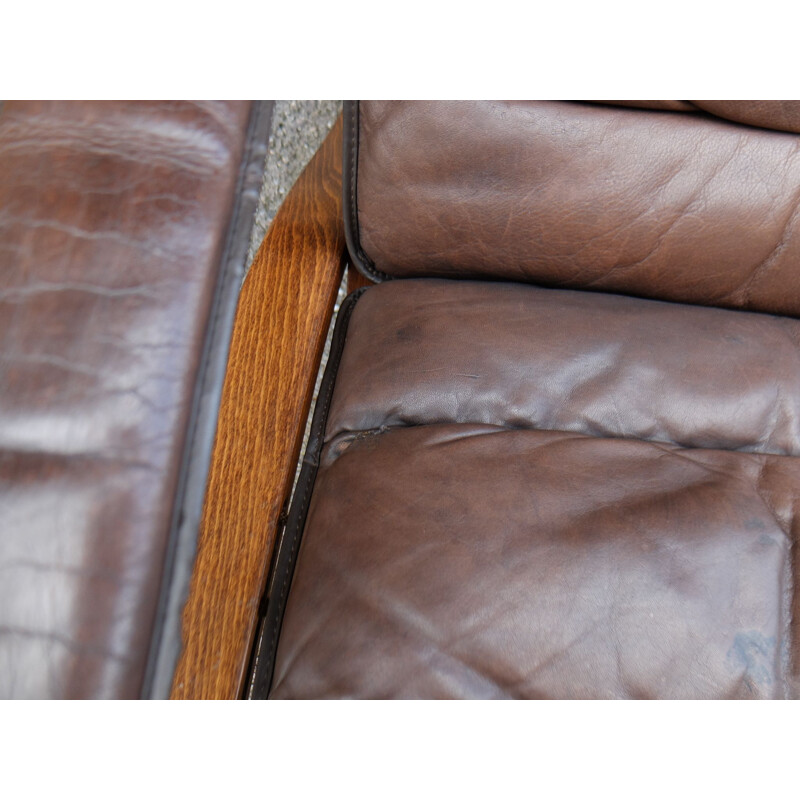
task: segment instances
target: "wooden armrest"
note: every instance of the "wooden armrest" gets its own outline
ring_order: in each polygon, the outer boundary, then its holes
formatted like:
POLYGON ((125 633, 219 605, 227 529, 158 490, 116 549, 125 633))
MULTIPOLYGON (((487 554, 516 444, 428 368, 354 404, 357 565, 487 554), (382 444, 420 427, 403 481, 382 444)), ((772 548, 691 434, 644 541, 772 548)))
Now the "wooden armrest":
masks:
POLYGON ((257 621, 257 615, 281 515, 289 497, 318 367, 342 275, 345 246, 342 210, 342 123, 341 116, 288 195, 268 231, 243 286, 237 310, 189 596, 183 614, 183 648, 173 681, 171 697, 232 699, 241 697, 257 621))

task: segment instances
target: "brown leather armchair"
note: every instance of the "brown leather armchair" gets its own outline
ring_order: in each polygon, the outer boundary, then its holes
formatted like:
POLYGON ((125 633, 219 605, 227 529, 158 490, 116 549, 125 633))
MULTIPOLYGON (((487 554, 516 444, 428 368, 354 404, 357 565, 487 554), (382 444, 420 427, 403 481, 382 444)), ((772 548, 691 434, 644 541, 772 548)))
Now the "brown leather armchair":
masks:
MULTIPOLYGON (((258 489, 272 431, 263 402, 241 411, 244 387, 253 385, 255 354, 280 341, 284 360, 287 333, 276 325, 258 347, 245 341, 265 336, 248 322, 228 389, 241 418, 222 417, 217 448, 225 448, 207 497, 205 546, 234 530, 242 543, 259 531, 256 551, 273 553, 268 574, 254 554, 253 584, 267 587, 258 610, 250 594, 245 631, 255 630, 255 655, 218 659, 217 677, 195 693, 223 696, 222 669, 231 689, 255 697, 635 697, 693 698, 797 696, 795 507, 800 477, 800 322, 800 103, 610 100, 606 103, 348 103, 344 115, 344 221, 350 261, 377 286, 357 290, 342 304, 291 509, 284 514, 288 480, 268 496, 258 489), (244 442, 257 434, 253 419, 266 420, 268 441, 244 442), (230 483, 234 460, 246 487, 243 494, 230 483)), ((341 237, 334 197, 326 215, 295 217, 293 235, 310 251, 302 274, 289 272, 289 286, 332 299, 341 237)), ((296 251, 267 238, 258 268, 296 251)), ((302 294, 287 330, 302 329, 310 295, 302 294)), ((335 157, 336 131, 312 170, 335 157)), ((283 432, 298 445, 302 414, 283 432)), ((262 296, 242 301, 269 308, 262 296)))
POLYGON ((352 103, 292 191, 264 241, 239 298, 189 597, 183 613, 183 647, 172 685, 172 697, 794 697, 798 694, 795 619, 795 500, 800 472, 800 299, 800 104, 748 101, 610 101, 606 103, 352 103), (339 311, 298 480, 293 482, 317 368, 341 277, 348 262, 363 273, 339 311))

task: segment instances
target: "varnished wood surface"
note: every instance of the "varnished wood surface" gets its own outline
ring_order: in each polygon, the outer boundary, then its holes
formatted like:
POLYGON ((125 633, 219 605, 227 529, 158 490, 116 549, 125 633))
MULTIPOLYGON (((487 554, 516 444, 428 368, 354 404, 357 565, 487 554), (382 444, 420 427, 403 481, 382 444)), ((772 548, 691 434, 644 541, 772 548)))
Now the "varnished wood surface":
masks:
POLYGON ((342 123, 340 118, 283 203, 264 240, 244 284, 238 306, 227 369, 190 594, 183 615, 183 646, 172 688, 172 698, 240 698, 279 518, 289 495, 317 371, 342 272, 342 255, 345 245, 342 218, 342 123))

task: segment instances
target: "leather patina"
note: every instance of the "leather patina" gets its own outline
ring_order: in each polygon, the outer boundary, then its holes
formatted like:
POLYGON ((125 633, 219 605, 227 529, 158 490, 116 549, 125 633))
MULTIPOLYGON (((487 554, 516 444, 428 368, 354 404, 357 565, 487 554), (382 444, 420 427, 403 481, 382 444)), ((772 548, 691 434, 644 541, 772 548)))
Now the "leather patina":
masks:
POLYGON ((192 521, 198 519, 236 295, 242 277, 271 116, 248 103, 5 102, 0 113, 0 246, 3 256, 0 323, 0 694, 3 698, 133 698, 167 694, 180 636, 177 624, 193 554, 192 521))
POLYGON ((324 378, 304 468, 266 598, 270 635, 260 640, 262 670, 250 696, 280 698, 797 698, 798 692, 797 496, 800 483, 800 252, 798 104, 751 101, 606 101, 602 103, 369 103, 346 104, 345 198, 349 253, 366 275, 385 282, 350 300, 336 333, 334 358, 324 378))
POLYGON ((273 576, 273 584, 291 582, 279 639, 273 627, 273 698, 306 697, 744 698, 796 696, 797 686, 794 571, 795 499, 800 472, 796 395, 799 322, 777 317, 519 285, 431 280, 393 281, 364 291, 337 332, 337 355, 323 382, 315 424, 326 432, 314 435, 304 462, 320 466, 301 482, 287 533, 297 565, 273 576))
MULTIPOLYGON (((800 102, 697 101, 691 113, 569 102, 393 102, 363 101, 347 105, 345 158, 348 241, 356 265, 373 280, 402 277, 487 278, 620 293, 665 300, 794 315, 800 314, 800 213, 800 157, 796 136, 782 129, 798 130, 800 102)), ((676 101, 662 101, 662 108, 677 108, 676 101)))

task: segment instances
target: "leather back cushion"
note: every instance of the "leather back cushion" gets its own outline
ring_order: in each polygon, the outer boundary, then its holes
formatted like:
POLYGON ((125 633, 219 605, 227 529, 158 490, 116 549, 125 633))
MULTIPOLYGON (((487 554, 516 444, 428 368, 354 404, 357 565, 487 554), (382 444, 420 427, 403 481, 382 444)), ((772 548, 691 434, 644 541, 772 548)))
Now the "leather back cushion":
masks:
POLYGON ((552 286, 609 291, 682 302, 800 315, 800 137, 800 103, 747 101, 633 101, 641 107, 575 102, 359 102, 346 107, 346 182, 350 252, 362 270, 374 278, 431 276, 526 281, 552 286))
POLYGON ((678 101, 672 100, 637 100, 635 101, 602 101, 608 104, 653 110, 692 111, 706 111, 715 116, 748 125, 775 130, 800 133, 800 101, 770 101, 748 100, 723 101, 713 100, 678 101))

